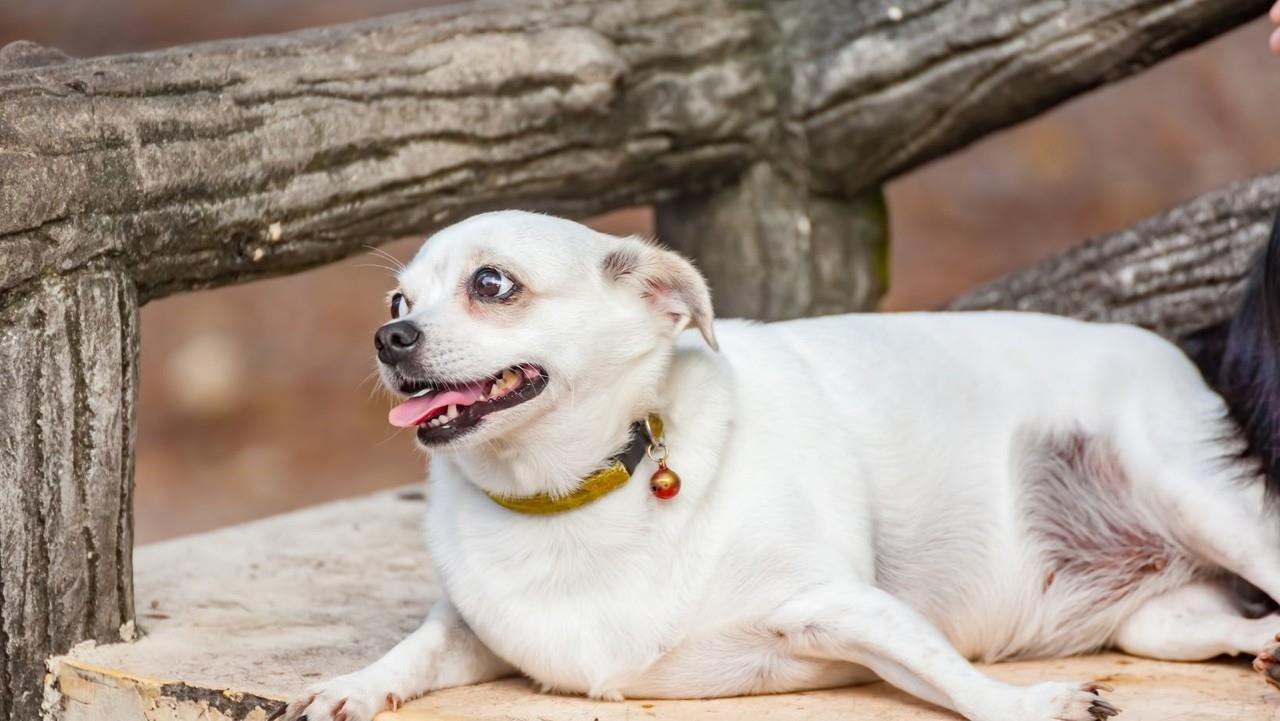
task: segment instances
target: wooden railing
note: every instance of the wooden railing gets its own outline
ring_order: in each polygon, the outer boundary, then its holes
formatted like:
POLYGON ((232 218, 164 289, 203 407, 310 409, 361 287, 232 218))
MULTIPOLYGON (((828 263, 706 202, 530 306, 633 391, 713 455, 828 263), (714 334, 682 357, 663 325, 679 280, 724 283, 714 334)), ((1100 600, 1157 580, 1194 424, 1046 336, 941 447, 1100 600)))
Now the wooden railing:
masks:
MULTIPOLYGON (((479 210, 518 206, 580 217, 627 205, 655 202, 662 240, 696 258, 713 281, 720 314, 774 318, 871 308, 883 291, 887 225, 879 183, 1096 86, 1117 79, 1264 13, 1269 0, 778 0, 545 0, 534 3, 466 4, 285 35, 196 45, 133 55, 78 60, 26 42, 0 48, 0 471, 0 719, 37 719, 44 658, 84 639, 115 640, 131 628, 132 477, 139 304, 168 294, 289 273, 346 256, 368 244, 426 232, 479 210)), ((956 307, 1016 307, 1137 322, 1180 337, 1223 319, 1249 256, 1265 236, 1266 214, 1280 202, 1280 176, 1271 175, 1225 190, 968 295, 956 307)))

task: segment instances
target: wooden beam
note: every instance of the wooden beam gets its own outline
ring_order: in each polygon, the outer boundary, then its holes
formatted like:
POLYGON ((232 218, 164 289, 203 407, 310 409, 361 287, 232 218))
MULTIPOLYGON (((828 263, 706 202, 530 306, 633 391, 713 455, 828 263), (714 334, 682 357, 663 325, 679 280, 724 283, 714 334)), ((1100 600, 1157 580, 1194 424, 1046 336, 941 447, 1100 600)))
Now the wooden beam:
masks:
POLYGON ((715 189, 771 155, 782 131, 801 141, 806 181, 826 197, 850 197, 884 179, 1105 82, 1126 75, 1264 12, 1267 0, 1098 0, 1086 4, 1046 0, 997 0, 980 4, 934 0, 797 0, 760 4, 715 0, 548 0, 542 3, 457 5, 286 35, 194 45, 149 53, 77 60, 22 43, 0 51, 0 304, 43 276, 116 262, 138 283, 141 299, 279 274, 332 260, 391 237, 425 232, 475 211, 507 205, 576 215, 715 189))
POLYGON ((876 181, 892 177, 1099 86, 1133 74, 1178 51, 1195 45, 1266 12, 1272 0, 1092 0, 1077 2, 1058 0, 883 0, 858 2, 794 0, 773 7, 794 59, 793 118, 804 127, 812 161, 813 182, 828 193, 857 191, 876 181))

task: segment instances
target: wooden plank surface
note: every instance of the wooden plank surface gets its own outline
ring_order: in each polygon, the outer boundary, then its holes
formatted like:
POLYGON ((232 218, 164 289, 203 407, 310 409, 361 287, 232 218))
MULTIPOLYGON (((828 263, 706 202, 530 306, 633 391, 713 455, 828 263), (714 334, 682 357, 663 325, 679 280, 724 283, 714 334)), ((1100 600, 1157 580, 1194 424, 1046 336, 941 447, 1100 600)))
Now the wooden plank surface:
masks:
MULTIPOLYGON (((378 656, 417 624, 436 592, 418 530, 423 503, 416 489, 331 504, 246 525, 140 548, 136 555, 138 613, 142 636, 136 643, 79 647, 53 664, 45 699, 54 719, 65 721, 263 721, 285 700, 313 681, 356 669, 378 656)), ((560 720, 634 721, 653 718, 711 721, 748 718, 901 721, 953 720, 957 717, 914 700, 884 684, 795 694, 700 701, 630 701, 613 703, 537 693, 525 680, 513 679, 438 692, 379 717, 379 721, 560 720)), ((1238 719, 1280 720, 1280 693, 1260 681, 1243 660, 1195 664, 1159 663, 1109 653, 1101 656, 993 665, 993 675, 1024 682, 1064 678, 1101 680, 1117 688, 1111 697, 1123 710, 1126 721, 1198 721, 1238 719)))

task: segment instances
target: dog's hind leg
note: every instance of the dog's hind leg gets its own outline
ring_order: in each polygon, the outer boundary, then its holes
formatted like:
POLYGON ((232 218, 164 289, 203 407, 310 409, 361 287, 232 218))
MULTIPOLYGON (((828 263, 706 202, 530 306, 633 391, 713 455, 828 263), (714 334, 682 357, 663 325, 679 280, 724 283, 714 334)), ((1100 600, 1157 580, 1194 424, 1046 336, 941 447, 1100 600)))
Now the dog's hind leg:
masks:
POLYGON ((891 595, 877 588, 850 584, 812 590, 783 605, 765 625, 797 655, 850 662, 870 669, 884 680, 924 700, 956 712, 973 721, 1103 721, 1119 711, 1098 693, 1106 687, 1093 683, 1046 682, 1030 686, 1010 685, 983 674, 953 648, 946 638, 923 617, 891 595))
POLYGON ((1280 614, 1249 619, 1241 614, 1238 603, 1221 583, 1197 582, 1148 600, 1125 620, 1113 638, 1113 644, 1127 653, 1155 659, 1177 661, 1200 661, 1223 655, 1260 654, 1280 629, 1280 614))
MULTIPOLYGON (((1230 444, 1220 444, 1217 452, 1211 451, 1215 444, 1204 439, 1178 438, 1176 426, 1148 429, 1158 440, 1148 449, 1151 454, 1134 462, 1135 493, 1142 498, 1142 505, 1161 518, 1164 531, 1177 545, 1206 565, 1216 566, 1244 579, 1275 601, 1280 601, 1280 523, 1274 503, 1268 502, 1263 482, 1246 462, 1234 461, 1230 444)), ((1237 612, 1234 617, 1204 596, 1194 600, 1195 590, 1150 601, 1131 616, 1114 640, 1121 648, 1132 653, 1163 658, 1205 658, 1222 653, 1259 651, 1255 666, 1268 682, 1280 686, 1280 665, 1273 650, 1265 648, 1280 628, 1280 617, 1272 616, 1260 621, 1250 621, 1237 612), (1172 626, 1175 618, 1189 619, 1197 612, 1201 617, 1163 633, 1156 629, 1165 622, 1172 626)))
POLYGON ((1136 495, 1142 498, 1142 504, 1160 518, 1163 532, 1183 549, 1201 561, 1236 574, 1275 600, 1280 601, 1280 519, 1266 499, 1262 482, 1248 477, 1248 470, 1224 459, 1226 451, 1215 453, 1207 449, 1204 441, 1186 440, 1179 443, 1170 442, 1159 450, 1160 460, 1135 466, 1133 477, 1136 495))

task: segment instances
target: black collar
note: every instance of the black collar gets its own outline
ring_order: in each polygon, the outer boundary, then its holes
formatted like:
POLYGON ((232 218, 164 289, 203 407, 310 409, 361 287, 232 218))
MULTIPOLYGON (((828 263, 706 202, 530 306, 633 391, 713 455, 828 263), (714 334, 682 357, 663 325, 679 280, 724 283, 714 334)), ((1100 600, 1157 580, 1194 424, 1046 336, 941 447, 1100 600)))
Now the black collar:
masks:
POLYGON ((609 463, 620 462, 629 474, 633 474, 640 461, 644 458, 649 443, 644 421, 637 421, 630 427, 630 439, 627 446, 618 454, 611 458, 609 463))

